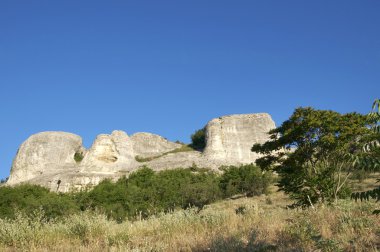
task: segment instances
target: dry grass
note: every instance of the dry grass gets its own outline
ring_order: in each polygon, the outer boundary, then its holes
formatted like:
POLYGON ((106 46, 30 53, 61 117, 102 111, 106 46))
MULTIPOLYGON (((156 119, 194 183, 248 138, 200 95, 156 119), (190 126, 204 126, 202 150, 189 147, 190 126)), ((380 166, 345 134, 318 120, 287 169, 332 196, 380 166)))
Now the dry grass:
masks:
POLYGON ((379 185, 378 181, 380 180, 380 173, 378 172, 376 173, 371 173, 367 174, 365 178, 362 181, 358 180, 353 180, 353 179, 350 181, 353 191, 362 191, 371 190, 377 188, 379 185))
POLYGON ((108 220, 102 215, 87 212, 52 222, 47 222, 42 218, 42 214, 37 211, 32 219, 19 214, 15 220, 0 220, 0 251, 7 251, 126 251, 341 251, 380 251, 380 218, 370 213, 380 205, 373 202, 356 203, 351 201, 340 201, 336 206, 317 206, 316 210, 289 209, 285 207, 289 202, 282 193, 274 193, 269 196, 263 196, 252 198, 242 198, 234 200, 226 200, 213 204, 198 212, 196 209, 180 210, 171 213, 154 216, 146 220, 127 222, 121 224, 108 220))

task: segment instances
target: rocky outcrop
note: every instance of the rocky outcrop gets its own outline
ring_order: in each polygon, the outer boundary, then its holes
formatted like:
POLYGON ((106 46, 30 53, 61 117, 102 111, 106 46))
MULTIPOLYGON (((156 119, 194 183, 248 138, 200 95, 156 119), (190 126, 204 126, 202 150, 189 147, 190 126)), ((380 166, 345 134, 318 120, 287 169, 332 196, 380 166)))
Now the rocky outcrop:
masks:
POLYGON ((81 171, 82 172, 115 173, 121 170, 126 170, 131 167, 135 167, 138 163, 135 161, 134 154, 133 145, 132 141, 126 133, 122 131, 113 131, 111 135, 104 134, 98 135, 96 139, 89 150, 84 156, 83 160, 80 165, 81 171))
POLYGON ((46 186, 52 190, 64 192, 98 184, 104 178, 116 179, 133 171, 144 165, 156 170, 176 168, 185 168, 195 165, 212 169, 216 169, 223 165, 234 165, 254 162, 258 156, 250 151, 253 144, 265 142, 268 138, 267 132, 275 127, 274 123, 268 113, 256 114, 233 115, 220 117, 212 120, 206 125, 206 146, 203 152, 190 149, 182 144, 171 142, 160 136, 149 133, 137 133, 129 137, 124 131, 113 131, 111 135, 105 134, 98 135, 90 149, 86 150, 82 145, 82 138, 71 133, 59 132, 44 132, 33 135, 22 144, 14 160, 10 176, 7 185, 13 185, 25 182, 46 186))
POLYGON ((214 119, 209 122, 206 127, 206 147, 204 151, 204 155, 213 160, 221 160, 227 163, 233 164, 244 163, 253 163, 258 158, 258 154, 251 152, 251 148, 254 143, 263 143, 268 140, 268 131, 276 127, 269 114, 263 113, 259 114, 245 114, 225 116, 214 119))
POLYGON ((30 180, 36 177, 43 176, 46 174, 50 174, 51 172, 64 171, 76 169, 77 165, 74 159, 75 152, 84 152, 84 148, 82 146, 82 141, 81 137, 74 134, 63 132, 43 132, 31 136, 21 145, 14 160, 9 178, 7 184, 11 185, 30 180))
POLYGON ((181 147, 182 145, 177 143, 171 142, 164 138, 158 135, 148 133, 140 132, 142 133, 137 133, 131 136, 131 139, 133 144, 133 148, 135 155, 143 158, 152 157, 158 156, 162 154, 176 149, 181 147))

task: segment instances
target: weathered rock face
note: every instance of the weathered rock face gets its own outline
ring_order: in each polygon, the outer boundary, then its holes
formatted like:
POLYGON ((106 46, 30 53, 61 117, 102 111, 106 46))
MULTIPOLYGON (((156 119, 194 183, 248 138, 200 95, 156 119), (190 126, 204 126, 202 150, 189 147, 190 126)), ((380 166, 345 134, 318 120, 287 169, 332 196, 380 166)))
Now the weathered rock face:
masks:
POLYGON ((129 137, 124 131, 113 131, 111 135, 103 134, 98 136, 89 150, 84 150, 81 137, 70 133, 60 132, 44 132, 33 135, 22 144, 14 161, 8 183, 10 185, 26 182, 45 186, 54 191, 66 192, 73 189, 80 189, 89 185, 95 185, 105 178, 116 179, 122 175, 126 175, 144 165, 156 170, 179 168, 186 168, 193 165, 215 169, 223 165, 253 163, 258 156, 250 151, 253 144, 265 142, 269 137, 267 132, 275 127, 274 123, 269 115, 263 114, 252 114, 224 116, 210 121, 206 127, 206 147, 204 151, 189 151, 185 147, 181 153, 183 145, 171 142, 160 136, 148 133, 137 133, 129 137), (147 158, 143 163, 135 160, 136 156, 147 158), (75 153, 81 153, 83 160, 74 159, 75 153))
POLYGON ((56 171, 58 170, 67 168, 69 170, 75 169, 77 165, 74 159, 74 154, 77 152, 83 152, 82 141, 81 137, 74 134, 63 132, 43 132, 31 136, 20 147, 13 163, 11 173, 7 184, 11 185, 26 181, 50 172, 52 170, 56 171))
POLYGON ((132 144, 133 142, 133 148, 135 155, 146 158, 147 157, 153 157, 176 149, 181 147, 181 144, 174 143, 169 141, 161 136, 149 133, 145 133, 141 132, 142 133, 137 133, 131 136, 132 144))
POLYGON ((113 173, 117 172, 121 170, 126 170, 130 167, 136 166, 137 164, 134 158, 134 154, 133 145, 132 141, 126 133, 122 131, 113 131, 111 135, 102 134, 97 136, 97 137, 93 144, 84 157, 84 158, 80 165, 82 172, 94 172, 113 173))
POLYGON ((222 160, 229 164, 244 163, 253 163, 258 158, 258 154, 251 152, 251 148, 254 143, 263 143, 268 140, 268 131, 276 127, 269 114, 263 113, 259 114, 246 114, 225 116, 214 119, 209 122, 206 127, 206 147, 204 153, 209 159, 222 160))

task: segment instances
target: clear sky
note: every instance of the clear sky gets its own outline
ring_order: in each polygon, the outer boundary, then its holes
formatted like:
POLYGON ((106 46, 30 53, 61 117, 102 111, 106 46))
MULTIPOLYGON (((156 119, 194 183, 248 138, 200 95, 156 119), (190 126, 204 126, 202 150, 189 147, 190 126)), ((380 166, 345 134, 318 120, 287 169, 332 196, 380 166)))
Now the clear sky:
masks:
POLYGON ((162 0, 78 1, 0 0, 0 178, 8 177, 12 161, 20 144, 32 134, 43 131, 68 131, 82 136, 85 146, 89 147, 98 134, 120 129, 130 134, 141 131, 159 134, 171 140, 189 142, 191 133, 205 125, 210 119, 227 114, 269 112, 278 125, 288 118, 296 107, 305 106, 338 111, 368 113, 374 99, 380 95, 380 0, 324 0, 319 1, 291 0, 245 0, 176 0, 170 1, 162 0))

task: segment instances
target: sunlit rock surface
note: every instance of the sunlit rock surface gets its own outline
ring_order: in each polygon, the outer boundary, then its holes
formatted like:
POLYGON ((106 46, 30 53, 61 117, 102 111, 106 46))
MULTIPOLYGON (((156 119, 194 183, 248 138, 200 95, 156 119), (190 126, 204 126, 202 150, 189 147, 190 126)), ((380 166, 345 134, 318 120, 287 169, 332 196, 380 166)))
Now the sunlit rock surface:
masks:
POLYGON ((137 133, 131 136, 131 138, 135 155, 139 156, 144 158, 157 156, 162 154, 176 149, 181 147, 181 144, 176 143, 169 141, 161 136, 154 134, 142 132, 141 133, 137 133))
POLYGON ((62 132, 43 132, 30 136, 20 147, 13 163, 10 176, 7 185, 15 185, 21 183, 29 183, 42 185, 53 191, 66 192, 72 190, 78 190, 98 184, 102 179, 109 178, 115 180, 120 177, 126 175, 144 165, 156 170, 183 168, 194 166, 216 169, 223 165, 233 165, 253 163, 259 156, 251 151, 252 144, 268 141, 268 131, 276 127, 269 114, 261 113, 259 114, 246 114, 225 116, 214 119, 206 124, 206 148, 202 151, 190 150, 181 144, 172 142, 158 135, 147 133, 136 133, 130 137, 123 131, 113 131, 110 135, 106 134, 98 135, 88 151, 83 147, 81 137, 70 133, 62 132))
POLYGON ((252 163, 258 158, 258 154, 251 152, 251 148, 254 143, 263 143, 268 140, 268 132, 275 127, 275 125, 269 114, 263 113, 258 114, 245 114, 225 116, 214 119, 209 122, 206 127, 206 147, 204 153, 204 155, 213 160, 221 160, 225 162, 233 164, 244 163, 252 163))
POLYGON ((81 172, 86 172, 111 173, 115 173, 121 170, 127 170, 131 167, 135 167, 137 163, 134 156, 133 144, 129 136, 123 131, 113 131, 111 135, 103 134, 97 136, 94 142, 91 147, 84 156, 83 160, 80 163, 80 168, 81 172))

